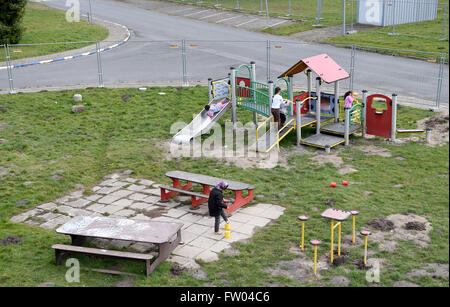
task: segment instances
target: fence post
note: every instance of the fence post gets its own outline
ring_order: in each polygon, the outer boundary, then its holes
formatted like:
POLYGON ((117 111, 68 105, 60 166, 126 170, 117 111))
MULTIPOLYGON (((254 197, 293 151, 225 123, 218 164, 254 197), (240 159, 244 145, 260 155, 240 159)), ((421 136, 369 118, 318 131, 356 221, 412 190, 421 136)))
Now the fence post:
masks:
POLYGON ((322 27, 322 25, 320 23, 321 16, 322 4, 322 0, 317 0, 317 12, 316 23, 317 21, 316 25, 313 25, 313 27, 322 27))
POLYGON ((355 64, 355 60, 356 46, 354 45, 352 45, 351 51, 351 55, 350 72, 350 90, 353 91, 354 87, 354 82, 355 64))
POLYGON ((437 81, 436 103, 436 104, 434 108, 431 110, 436 112, 439 111, 440 107, 440 102, 442 87, 443 74, 444 70, 445 57, 445 53, 441 53, 440 63, 438 76, 437 81))
POLYGON ((342 31, 342 36, 345 36, 346 34, 346 0, 343 0, 343 14, 342 31))
POLYGON ((270 27, 269 13, 268 0, 265 0, 266 8, 266 24, 267 28, 270 27))
POLYGON ((183 38, 182 42, 182 46, 181 50, 182 56, 182 87, 187 87, 189 86, 187 78, 186 67, 186 42, 183 38))
POLYGON ((393 93, 395 94, 392 94, 392 115, 391 134, 391 140, 393 143, 396 139, 396 128, 397 110, 397 94, 393 93))
POLYGON ((287 17, 291 16, 291 0, 289 0, 288 14, 285 16, 287 17))
POLYGON ((393 20, 392 33, 388 33, 388 35, 399 35, 395 33, 395 29, 396 17, 396 11, 397 13, 396 6, 396 0, 393 0, 393 20))
POLYGON ((9 85, 9 89, 10 89, 9 93, 11 94, 15 94, 13 79, 12 70, 10 60, 10 56, 9 45, 7 44, 4 45, 5 50, 5 54, 6 60, 7 69, 9 85))
POLYGON ((446 17, 448 5, 446 2, 444 5, 443 23, 442 37, 441 40, 446 40, 446 17))
POLYGON ((263 0, 260 0, 260 11, 259 9, 258 13, 263 13, 264 12, 263 9, 264 4, 263 6, 263 0))
MULTIPOLYGON (((293 89, 293 75, 290 75, 288 76, 289 84, 288 90, 289 94, 289 100, 293 103, 293 96, 294 98, 293 89)), ((289 115, 292 116, 294 115, 293 108, 295 107, 292 105, 290 108, 290 110, 289 115)))
POLYGON ((92 11, 91 0, 89 0, 89 23, 92 23, 92 11))
POLYGON ((240 8, 239 0, 237 0, 237 4, 235 8, 235 9, 239 10, 240 8))
POLYGON ((97 63, 98 67, 98 78, 99 82, 98 86, 99 88, 103 88, 104 87, 103 80, 103 73, 101 59, 100 52, 100 48, 99 41, 97 41, 96 44, 97 63))
POLYGON ((270 61, 270 41, 268 40, 266 40, 266 77, 267 83, 270 79, 270 67, 269 69, 270 61))
POLYGON ((220 6, 219 1, 220 0, 216 0, 216 4, 213 6, 217 7, 220 6))

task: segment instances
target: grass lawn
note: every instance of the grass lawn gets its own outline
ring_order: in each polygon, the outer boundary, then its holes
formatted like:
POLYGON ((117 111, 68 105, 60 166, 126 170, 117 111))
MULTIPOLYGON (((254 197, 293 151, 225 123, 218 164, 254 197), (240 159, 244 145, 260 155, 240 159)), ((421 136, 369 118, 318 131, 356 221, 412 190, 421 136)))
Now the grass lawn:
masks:
MULTIPOLYGON (((164 175, 167 170, 182 170, 227 178, 254 184, 259 203, 272 203, 286 207, 285 213, 275 222, 258 231, 247 243, 240 242, 233 244, 240 254, 233 256, 220 255, 220 262, 204 263, 202 269, 208 276, 200 281, 186 272, 178 276, 170 273, 171 263, 164 262, 146 279, 143 274, 135 280, 137 286, 199 286, 203 285, 256 286, 275 284, 282 286, 297 286, 320 285, 318 280, 297 282, 282 275, 273 276, 264 270, 274 267, 280 260, 292 260, 299 256, 289 251, 290 247, 298 246, 299 228, 297 217, 303 213, 314 217, 308 223, 307 238, 319 238, 324 241, 319 250, 319 256, 326 254, 329 248, 329 223, 317 215, 327 207, 324 201, 333 200, 337 208, 359 210, 358 227, 362 227, 371 219, 397 213, 414 213, 426 218, 433 226, 430 245, 423 249, 408 241, 399 241, 395 252, 379 251, 371 257, 387 259, 381 274, 381 286, 391 286, 395 280, 405 280, 404 274, 427 263, 449 263, 449 193, 448 189, 449 145, 432 147, 426 146, 421 142, 413 142, 402 145, 388 145, 381 139, 363 140, 356 138, 356 145, 343 148, 339 155, 346 163, 350 163, 358 172, 340 176, 333 164, 317 165, 310 160, 318 151, 309 147, 306 153, 289 154, 286 167, 280 165, 272 169, 242 168, 213 159, 199 158, 182 158, 166 160, 160 144, 170 139, 169 128, 175 120, 189 121, 193 113, 201 109, 207 100, 207 89, 203 87, 186 88, 150 88, 145 93, 134 89, 88 89, 77 91, 47 92, 0 96, 0 139, 8 140, 0 143, 0 240, 6 236, 22 236, 23 242, 0 247, 0 286, 35 286, 45 282, 54 282, 58 286, 111 286, 123 277, 82 271, 80 283, 70 284, 65 281, 66 266, 54 266, 54 254, 50 246, 55 243, 68 243, 68 238, 35 226, 10 222, 9 218, 45 202, 49 202, 73 190, 75 184, 82 184, 89 189, 96 185, 105 175, 129 169, 133 170, 132 176, 154 180, 160 183, 170 183, 164 175), (363 143, 386 148, 393 157, 367 156, 357 148, 363 143), (82 93, 86 112, 72 115, 73 94, 82 93), (328 187, 330 181, 339 182, 344 179, 358 184, 332 189, 328 187), (55 170, 64 170, 63 179, 56 181, 49 178, 55 170), (121 101, 123 93, 130 96, 126 103, 121 101), (18 200, 28 200, 26 204, 15 206, 18 200), (372 191, 371 196, 363 193, 368 190, 372 191), (399 183, 403 184, 402 188, 393 187, 399 183), (163 97, 159 92, 167 92, 163 97)), ((351 280, 350 286, 366 286, 365 271, 357 269, 354 264, 347 263, 341 266, 324 271, 320 284, 327 285, 327 280, 336 275, 343 275, 351 280)), ((398 128, 413 128, 416 120, 432 115, 429 111, 400 107, 398 128)), ((412 281, 423 286, 448 286, 448 280, 426 277, 412 281)), ((113 260, 93 260, 82 257, 81 264, 90 267, 103 267, 117 262, 113 260)), ((142 273, 142 265, 125 261, 124 271, 142 273)), ((251 112, 239 109, 238 118, 244 123, 252 121, 251 112)), ((360 245, 352 250, 351 259, 361 258, 364 249, 360 245)), ((295 133, 281 142, 284 149, 295 143, 295 133)), ((351 221, 343 224, 343 233, 351 234, 351 221)), ((312 249, 307 249, 306 254, 312 260, 312 249)), ((304 129, 304 137, 315 129, 304 129)))
MULTIPOLYGON (((24 17, 23 24, 25 31, 20 44, 48 43, 67 42, 95 41, 105 39, 109 33, 107 29, 97 25, 90 24, 86 21, 80 20, 80 22, 67 22, 65 16, 65 11, 54 9, 38 3, 28 2, 24 17)), ((78 44, 64 44, 31 46, 10 46, 11 60, 38 56, 80 48, 93 43, 80 43, 78 44), (15 52, 21 50, 21 52, 15 52)), ((3 49, 0 53, 0 62, 5 60, 5 53, 3 49)))

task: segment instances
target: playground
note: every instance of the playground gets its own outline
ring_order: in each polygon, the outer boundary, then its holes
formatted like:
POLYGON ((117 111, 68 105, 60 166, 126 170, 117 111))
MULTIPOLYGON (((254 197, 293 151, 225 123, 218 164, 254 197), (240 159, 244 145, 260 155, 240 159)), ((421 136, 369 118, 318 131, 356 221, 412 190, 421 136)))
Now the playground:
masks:
MULTIPOLYGON (((280 143, 280 155, 284 162, 273 168, 241 167, 237 163, 210 158, 183 158, 169 159, 166 143, 174 137, 169 132, 174 119, 178 118, 189 123, 195 110, 200 111, 208 101, 208 88, 148 88, 146 92, 135 89, 87 89, 79 91, 49 92, 0 97, 1 115, 1 152, 5 159, 0 163, 1 193, 6 196, 0 210, 0 229, 2 246, 0 279, 1 285, 111 286, 120 284, 131 278, 116 275, 82 271, 80 283, 68 283, 64 277, 66 266, 56 266, 52 245, 67 243, 67 237, 37 225, 43 223, 38 216, 19 223, 10 220, 39 206, 56 201, 66 195, 82 190, 80 198, 87 198, 94 193, 92 189, 105 180, 105 176, 123 172, 138 185, 144 180, 170 186, 171 180, 164 175, 171 170, 179 170, 252 184, 254 200, 239 209, 255 215, 262 204, 283 208, 282 213, 265 225, 251 227, 251 237, 239 236, 247 227, 232 226, 230 247, 217 254, 218 259, 195 260, 195 267, 183 268, 179 263, 164 261, 146 278, 141 264, 129 261, 103 260, 80 257, 82 266, 101 269, 114 269, 139 274, 130 279, 133 286, 297 286, 306 285, 393 286, 401 284, 425 286, 448 286, 448 116, 427 111, 398 106, 397 127, 404 129, 433 129, 445 137, 427 144, 424 135, 398 135, 399 142, 392 142, 383 137, 362 138, 359 133, 351 136, 351 146, 340 145, 332 148, 330 152, 310 146, 296 146, 296 133, 289 133, 280 143), (341 250, 342 259, 339 265, 330 265, 330 221, 319 216, 328 208, 359 212, 356 221, 356 244, 352 243, 352 217, 342 223, 341 250), (368 270, 361 262, 364 258, 364 239, 360 230, 371 230, 367 246, 367 259, 369 266, 376 259, 380 265, 380 283, 366 281, 368 270), (87 111, 77 114, 72 113, 73 95, 81 93, 87 111), (317 250, 317 276, 313 272, 314 249, 309 242, 314 239, 322 241, 317 250), (301 215, 307 215, 304 237, 305 247, 301 252, 301 215), (336 182, 336 187, 330 187, 330 182, 336 182)), ((236 118, 245 122, 253 122, 252 111, 237 107, 236 118)), ((191 210, 190 197, 181 198, 175 197, 167 203, 191 210)), ((305 127, 302 131, 303 138, 316 134, 316 127, 305 127)), ((231 106, 218 122, 222 125, 230 118, 231 106)), ((160 211, 161 217, 167 215, 170 209, 163 203, 155 206, 168 211, 160 211)), ((47 212, 70 217, 67 212, 47 212)), ((336 250, 338 237, 336 228, 334 242, 336 250)), ((227 192, 225 197, 232 198, 234 193, 227 192)))

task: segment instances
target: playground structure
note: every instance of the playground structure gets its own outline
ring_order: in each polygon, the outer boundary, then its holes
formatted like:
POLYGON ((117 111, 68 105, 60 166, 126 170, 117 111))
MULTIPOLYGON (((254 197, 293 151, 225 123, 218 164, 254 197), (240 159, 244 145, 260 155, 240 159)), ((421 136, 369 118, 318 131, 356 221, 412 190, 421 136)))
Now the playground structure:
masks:
MULTIPOLYGON (((331 241, 330 259, 330 263, 333 264, 334 262, 334 237, 335 229, 338 228, 338 247, 337 252, 339 257, 341 254, 341 234, 342 222, 346 221, 351 215, 353 220, 352 229, 352 243, 356 245, 356 216, 360 213, 355 210, 350 211, 346 211, 338 209, 332 208, 328 208, 319 216, 328 219, 331 221, 331 236, 330 243, 331 241)), ((302 222, 301 231, 301 250, 304 251, 305 222, 310 219, 307 215, 302 215, 298 216, 298 220, 302 222)), ((364 265, 368 264, 367 263, 368 237, 372 233, 367 230, 363 230, 359 233, 364 237, 364 265)), ((322 242, 317 239, 311 239, 310 244, 314 246, 314 274, 317 275, 317 248, 322 242)))
POLYGON ((348 73, 326 54, 322 54, 301 60, 279 76, 275 82, 262 83, 256 81, 256 65, 253 61, 249 65, 243 64, 236 68, 231 67, 228 77, 216 80, 208 79, 209 105, 224 98, 231 100, 225 107, 211 119, 203 109, 192 122, 174 136, 173 141, 180 143, 187 143, 196 136, 209 132, 213 124, 231 109, 231 120, 233 124, 233 131, 237 130, 237 108, 242 108, 253 112, 253 120, 256 130, 256 139, 254 144, 250 145, 250 149, 267 153, 275 148, 279 151, 280 142, 291 132, 296 130, 296 145, 302 144, 324 149, 328 152, 334 147, 340 144, 350 145, 350 135, 361 131, 363 137, 367 134, 389 138, 395 140, 396 134, 415 133, 426 133, 428 142, 430 130, 405 130, 396 128, 397 108, 397 95, 392 93, 392 99, 384 95, 378 94, 367 96, 368 90, 363 90, 362 103, 357 102, 352 107, 344 109, 344 121, 340 120, 339 95, 339 82, 350 77, 348 73), (286 116, 286 121, 283 127, 278 127, 278 123, 274 123, 271 111, 271 104, 275 88, 284 84, 287 88, 281 92, 283 99, 289 103, 286 116), (294 96, 293 85, 294 75, 302 72, 306 75, 307 91, 294 96), (302 128, 308 126, 315 126, 315 134, 302 139, 302 128), (321 89, 323 82, 334 85, 334 93, 324 93, 321 89), (258 123, 257 114, 267 118, 260 124, 258 123), (313 91, 313 74, 316 75, 315 82, 315 91, 313 91), (247 71, 248 77, 240 74, 242 70, 247 71))

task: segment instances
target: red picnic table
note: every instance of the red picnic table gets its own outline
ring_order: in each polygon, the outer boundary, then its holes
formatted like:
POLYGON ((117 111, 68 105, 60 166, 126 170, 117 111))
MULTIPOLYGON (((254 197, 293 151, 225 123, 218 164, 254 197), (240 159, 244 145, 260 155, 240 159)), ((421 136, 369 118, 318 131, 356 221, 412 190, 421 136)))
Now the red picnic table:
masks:
POLYGON ((207 201, 210 193, 210 187, 216 186, 222 179, 228 183, 228 189, 234 192, 235 198, 233 204, 229 205, 227 209, 224 210, 227 214, 239 208, 253 200, 253 191, 254 187, 246 183, 238 182, 210 176, 180 171, 168 171, 165 175, 172 179, 173 184, 172 186, 160 185, 161 193, 161 200, 166 200, 178 194, 190 195, 192 203, 191 207, 194 208, 207 201), (192 187, 193 183, 199 184, 203 186, 203 193, 195 192, 190 190, 192 187), (242 196, 242 191, 247 190, 249 194, 245 197, 242 196), (182 185, 179 180, 186 181, 186 184, 182 185))

